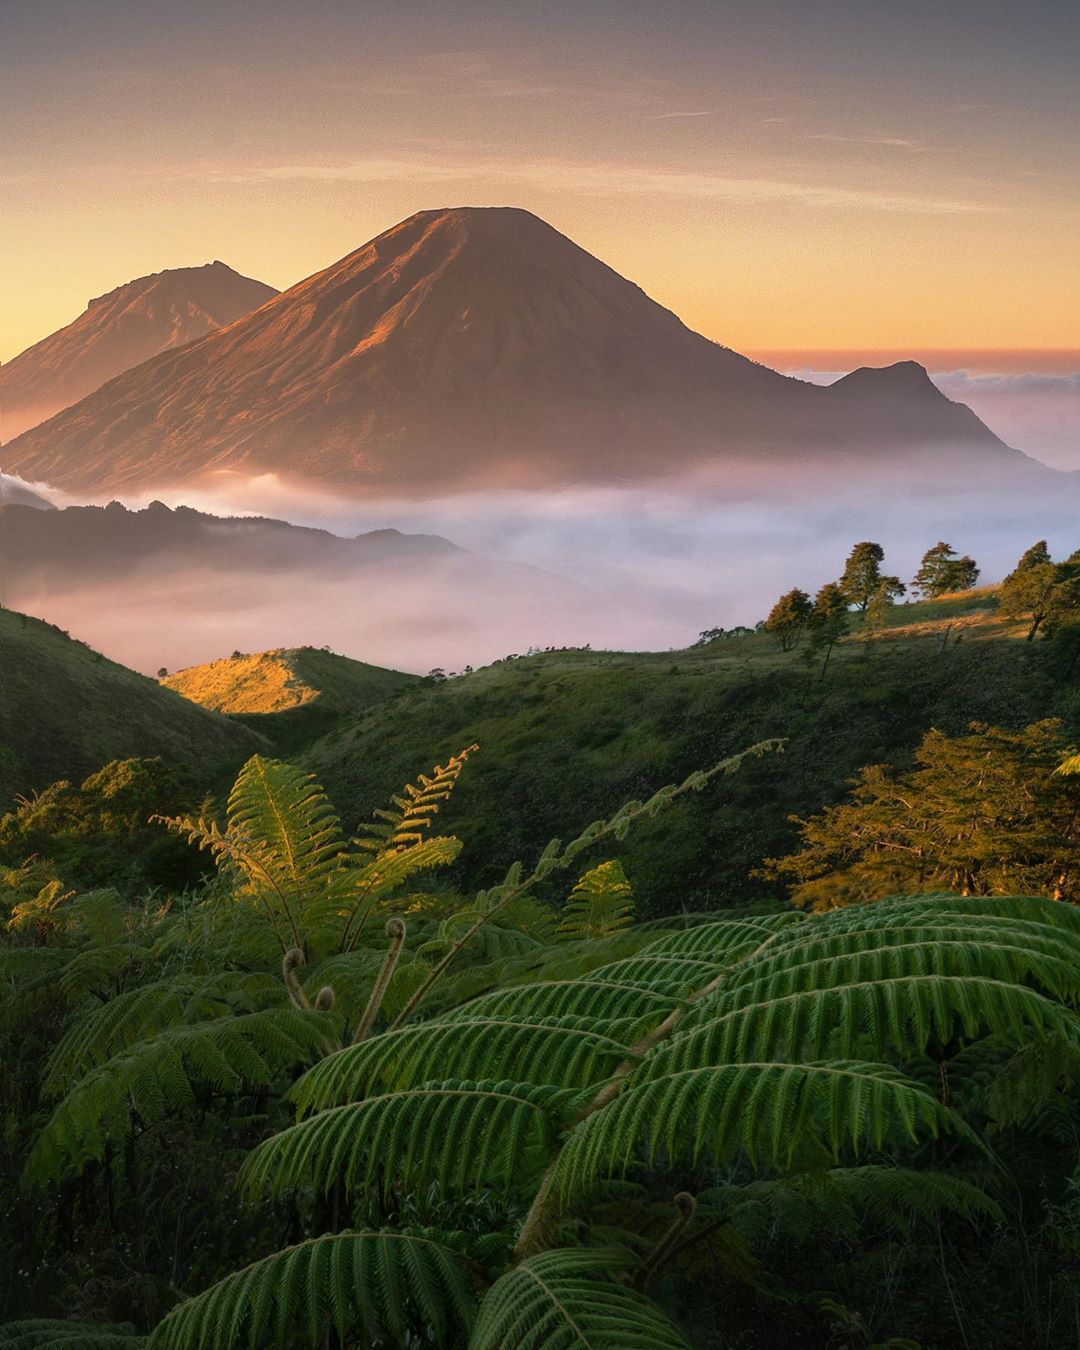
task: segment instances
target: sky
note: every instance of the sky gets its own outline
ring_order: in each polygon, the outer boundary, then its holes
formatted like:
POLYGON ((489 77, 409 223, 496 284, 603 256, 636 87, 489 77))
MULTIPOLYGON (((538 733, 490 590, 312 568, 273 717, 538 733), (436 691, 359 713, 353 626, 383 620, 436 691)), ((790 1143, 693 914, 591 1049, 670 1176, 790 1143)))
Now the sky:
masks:
MULTIPOLYGON (((417 209, 456 204, 515 204, 534 210, 711 337, 743 351, 1069 349, 1080 345, 1080 6, 1075 0, 906 0, 612 0, 311 1, 233 0, 0 0, 0 360, 73 319, 90 298, 145 272, 219 259, 281 288, 315 272, 417 209)), ((830 371, 829 360, 793 358, 795 364, 830 371)))

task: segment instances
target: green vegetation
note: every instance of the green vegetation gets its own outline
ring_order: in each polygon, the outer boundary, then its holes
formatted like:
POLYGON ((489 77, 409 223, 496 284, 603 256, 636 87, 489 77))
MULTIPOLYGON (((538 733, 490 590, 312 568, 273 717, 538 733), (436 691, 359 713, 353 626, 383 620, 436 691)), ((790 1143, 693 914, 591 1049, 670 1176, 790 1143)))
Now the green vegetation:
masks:
POLYGON ((418 684, 418 677, 353 660, 326 650, 304 647, 268 651, 254 654, 234 653, 231 657, 161 676, 161 683, 194 702, 221 713, 234 714, 247 726, 267 738, 280 753, 289 753, 318 738, 343 719, 418 684))
POLYGON ((16 612, 0 609, 0 669, 3 685, 0 701, 0 815, 12 804, 15 793, 29 793, 59 779, 82 779, 113 759, 162 755, 170 764, 191 768, 207 784, 232 771, 262 743, 256 734, 212 712, 197 707, 153 681, 112 662, 55 627, 16 612))
POLYGON ((300 756, 350 823, 368 813, 429 753, 446 757, 462 744, 479 742, 484 750, 462 787, 453 820, 467 846, 453 874, 461 886, 491 883, 518 856, 528 855, 575 815, 601 816, 659 777, 680 779, 704 759, 717 759, 766 736, 786 736, 785 755, 751 765, 720 799, 696 799, 661 829, 646 826, 617 850, 633 883, 639 912, 646 917, 764 900, 782 892, 776 884, 751 875, 764 859, 792 853, 799 837, 791 815, 805 818, 845 798, 850 782, 866 764, 886 763, 904 772, 929 729, 959 736, 973 720, 1015 730, 1051 716, 1075 727, 1080 717, 1080 690, 1051 644, 1016 641, 1026 630, 998 614, 996 592, 985 590, 890 608, 885 629, 871 636, 843 604, 793 652, 785 655, 769 633, 718 639, 685 652, 648 654, 580 652, 541 654, 501 663, 437 686, 424 684, 344 724, 300 756), (828 648, 813 648, 818 632, 835 645, 822 678, 828 648))
POLYGON ((291 1350, 301 1347, 680 1347, 868 1344, 1050 1346, 1071 1337, 1076 1277, 1080 912, 1044 898, 907 897, 827 914, 689 915, 655 924, 629 924, 627 878, 609 861, 584 873, 566 925, 545 898, 583 856, 724 791, 781 747, 765 743, 616 810, 469 899, 429 885, 460 847, 436 826, 484 757, 471 747, 402 791, 351 844, 322 790, 292 765, 255 756, 237 778, 223 822, 183 816, 161 824, 209 850, 221 875, 200 893, 145 907, 108 892, 42 896, 13 907, 0 951, 5 975, 4 1227, 0 1260, 26 1274, 9 1288, 0 1345, 291 1350))
POLYGON ((973 589, 981 571, 969 555, 958 556, 953 548, 946 542, 940 541, 925 552, 911 587, 924 598, 935 599, 944 594, 973 589))
MULTIPOLYGON (((150 706, 226 737, 218 759, 151 745, 22 797, 0 819, 1 1264, 19 1275, 0 1290, 0 1346, 193 1350, 494 1350, 498 1347, 731 1350, 1004 1350, 1074 1344, 1080 1285, 1080 694, 1072 567, 1031 551, 1002 589, 948 591, 905 605, 869 542, 852 552, 865 589, 791 590, 757 631, 706 634, 690 651, 659 654, 544 652, 457 677, 417 681, 314 652, 231 658, 190 679, 204 697, 249 699, 278 710, 218 715, 131 675, 150 706), (229 744, 277 749, 247 756, 230 792, 220 782, 229 744), (1053 594, 1032 633, 1036 578, 1053 594)), ((45 628, 24 626, 77 670, 119 669, 45 628)), ((942 543, 930 563, 957 561, 942 543)))
POLYGON ((951 738, 935 730, 926 734, 917 752, 915 770, 898 776, 883 764, 864 767, 849 800, 801 823, 802 849, 789 857, 770 861, 765 875, 792 881, 791 898, 799 906, 827 909, 874 900, 896 893, 947 890, 966 895, 1032 893, 1080 904, 1080 800, 1059 771, 1070 752, 1057 721, 1044 721, 1015 732, 974 724, 969 734, 951 738))

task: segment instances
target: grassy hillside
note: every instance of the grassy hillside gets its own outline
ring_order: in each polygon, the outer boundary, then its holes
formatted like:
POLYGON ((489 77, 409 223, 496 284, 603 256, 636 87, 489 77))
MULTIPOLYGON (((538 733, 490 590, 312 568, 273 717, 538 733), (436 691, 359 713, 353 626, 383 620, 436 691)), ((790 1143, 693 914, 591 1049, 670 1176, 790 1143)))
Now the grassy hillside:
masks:
POLYGON ((160 683, 202 706, 234 716, 253 729, 267 736, 279 751, 294 749, 323 735, 338 722, 417 684, 420 677, 364 663, 318 648, 304 647, 235 655, 203 665, 187 668, 162 678, 160 683))
POLYGON ((49 624, 12 611, 0 609, 0 811, 6 808, 14 793, 31 791, 62 777, 80 779, 115 757, 158 755, 198 771, 200 781, 210 782, 222 771, 237 765, 264 744, 254 732, 208 710, 198 707, 157 683, 113 662, 49 624))
POLYGON ((1019 641, 997 615, 993 591, 898 607, 883 635, 855 634, 836 649, 824 680, 803 649, 785 655, 767 634, 715 641, 706 647, 665 654, 574 652, 544 654, 495 665, 439 686, 422 685, 386 706, 376 706, 320 741, 303 756, 351 822, 353 812, 365 814, 408 778, 474 740, 482 748, 465 773, 446 822, 466 840, 461 880, 488 883, 516 856, 530 856, 553 835, 561 834, 766 736, 788 737, 785 755, 761 761, 640 830, 618 849, 646 910, 664 912, 762 898, 770 892, 747 874, 767 856, 788 850, 796 837, 789 813, 807 814, 843 796, 848 778, 866 762, 908 764, 914 747, 931 725, 954 734, 976 719, 1014 727, 1045 716, 1060 716, 1080 733, 1080 688, 1064 681, 1051 648, 1019 641))

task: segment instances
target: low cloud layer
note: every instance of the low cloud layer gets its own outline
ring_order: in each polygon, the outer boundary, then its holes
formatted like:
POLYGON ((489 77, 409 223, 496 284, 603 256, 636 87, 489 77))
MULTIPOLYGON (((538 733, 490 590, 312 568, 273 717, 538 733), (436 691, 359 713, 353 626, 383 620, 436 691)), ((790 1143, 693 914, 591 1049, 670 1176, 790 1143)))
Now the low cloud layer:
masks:
POLYGON ((950 492, 850 491, 841 480, 820 481, 814 495, 703 489, 699 483, 632 489, 583 489, 541 493, 488 491, 428 501, 359 501, 300 491, 269 477, 246 480, 230 475, 214 490, 161 494, 170 505, 184 503, 222 515, 263 514, 349 536, 386 527, 447 537, 493 565, 471 558, 382 566, 346 574, 307 570, 240 573, 211 567, 170 570, 160 562, 109 585, 53 584, 20 593, 8 601, 61 625, 115 658, 147 671, 199 663, 239 650, 308 644, 330 646, 356 658, 416 671, 480 664, 531 647, 591 644, 594 648, 663 649, 687 645, 701 629, 757 622, 780 592, 797 585, 811 592, 839 575, 849 546, 863 538, 883 543, 889 570, 910 579, 924 550, 942 538, 978 559, 985 582, 998 581, 1032 542, 1045 536, 1056 554, 1070 553, 1080 542, 1076 493, 1057 488, 1039 500, 977 488, 950 492))

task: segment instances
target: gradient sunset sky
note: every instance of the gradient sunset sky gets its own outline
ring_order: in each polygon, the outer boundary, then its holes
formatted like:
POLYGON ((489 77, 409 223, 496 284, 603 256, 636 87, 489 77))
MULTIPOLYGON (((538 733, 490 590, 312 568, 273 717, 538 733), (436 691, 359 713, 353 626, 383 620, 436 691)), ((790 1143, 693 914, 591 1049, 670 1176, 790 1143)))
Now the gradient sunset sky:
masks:
POLYGON ((89 299, 141 273, 218 259, 281 288, 321 268, 418 208, 466 203, 525 205, 628 276, 702 332, 742 351, 1080 347, 1080 6, 1077 0, 889 0, 546 0, 530 3, 233 0, 4 0, 0 7, 0 360, 74 318, 89 299))

